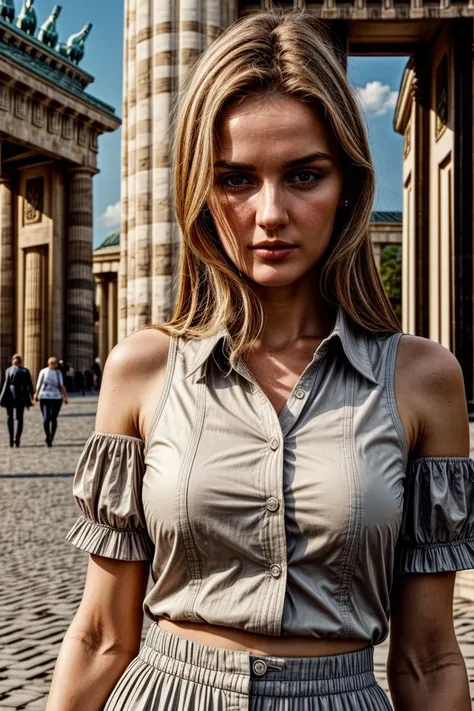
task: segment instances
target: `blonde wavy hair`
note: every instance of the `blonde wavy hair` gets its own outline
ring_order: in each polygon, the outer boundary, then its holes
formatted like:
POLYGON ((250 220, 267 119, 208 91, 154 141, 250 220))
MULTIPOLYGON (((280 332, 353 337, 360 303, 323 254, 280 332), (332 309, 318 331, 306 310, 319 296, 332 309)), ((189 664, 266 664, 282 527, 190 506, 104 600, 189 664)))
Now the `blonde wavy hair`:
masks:
POLYGON ((235 22, 200 56, 184 83, 176 119, 173 155, 175 211, 182 235, 176 306, 171 319, 158 326, 170 334, 201 339, 213 335, 225 327, 229 330, 231 362, 250 348, 264 327, 265 313, 250 280, 228 257, 217 234, 216 223, 233 244, 232 234, 222 212, 204 213, 214 186, 214 164, 218 148, 218 129, 223 111, 250 96, 284 96, 312 104, 324 118, 340 150, 343 169, 343 192, 350 206, 338 211, 330 244, 321 264, 321 290, 328 302, 340 304, 358 327, 372 331, 400 331, 400 325, 385 292, 374 260, 369 233, 375 185, 375 177, 363 121, 343 64, 322 23, 304 12, 288 12, 271 10, 246 17, 235 22))

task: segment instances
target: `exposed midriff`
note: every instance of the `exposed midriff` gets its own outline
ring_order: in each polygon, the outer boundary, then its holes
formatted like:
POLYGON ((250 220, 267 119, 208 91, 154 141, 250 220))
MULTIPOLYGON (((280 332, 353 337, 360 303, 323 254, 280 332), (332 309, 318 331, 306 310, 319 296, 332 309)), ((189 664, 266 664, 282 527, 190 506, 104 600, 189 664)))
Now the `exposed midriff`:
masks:
POLYGON ((354 640, 344 640, 316 639, 312 637, 288 636, 277 637, 257 634, 238 629, 202 623, 195 623, 184 621, 172 621, 162 617, 158 621, 159 626, 166 631, 171 633, 205 645, 263 655, 284 657, 319 656, 325 656, 345 653, 358 650, 367 646, 366 642, 354 640))

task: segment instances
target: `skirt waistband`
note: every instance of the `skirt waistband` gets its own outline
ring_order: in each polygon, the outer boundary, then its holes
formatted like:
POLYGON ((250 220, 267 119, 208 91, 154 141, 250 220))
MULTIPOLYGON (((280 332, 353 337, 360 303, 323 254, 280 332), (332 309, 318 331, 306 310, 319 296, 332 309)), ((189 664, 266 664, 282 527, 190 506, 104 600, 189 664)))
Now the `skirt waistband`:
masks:
POLYGON ((149 630, 139 655, 142 661, 164 672, 199 683, 248 695, 250 687, 253 696, 306 696, 344 693, 364 689, 376 684, 373 661, 373 646, 358 651, 322 657, 286 657, 260 656, 241 651, 230 650, 207 645, 167 632, 154 623, 149 630))

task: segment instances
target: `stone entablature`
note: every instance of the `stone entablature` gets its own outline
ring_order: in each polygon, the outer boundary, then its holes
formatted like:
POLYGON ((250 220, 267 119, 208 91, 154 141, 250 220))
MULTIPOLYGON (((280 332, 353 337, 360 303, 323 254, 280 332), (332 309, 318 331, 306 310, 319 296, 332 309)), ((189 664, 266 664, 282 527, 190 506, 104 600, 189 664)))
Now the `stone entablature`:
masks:
POLYGON ((51 157, 64 159, 74 164, 97 168, 98 136, 103 133, 116 130, 121 124, 113 108, 89 95, 82 89, 94 80, 91 76, 79 69, 66 58, 51 50, 33 37, 0 20, 0 131, 9 139, 43 152, 51 157))
MULTIPOLYGON (((339 3, 335 0, 324 0, 316 3, 309 1, 293 0, 293 9, 301 9, 304 4, 305 11, 323 20, 397 20, 448 19, 460 17, 474 17, 474 2, 470 0, 463 2, 451 2, 451 0, 441 0, 436 3, 420 0, 412 0, 408 2, 401 2, 397 0, 381 0, 377 2, 362 0, 354 0, 350 3, 339 3)), ((240 16, 253 13, 280 3, 269 0, 261 0, 261 3, 255 2, 245 2, 239 3, 238 12, 240 16)), ((291 3, 287 3, 284 8, 291 9, 291 3)))

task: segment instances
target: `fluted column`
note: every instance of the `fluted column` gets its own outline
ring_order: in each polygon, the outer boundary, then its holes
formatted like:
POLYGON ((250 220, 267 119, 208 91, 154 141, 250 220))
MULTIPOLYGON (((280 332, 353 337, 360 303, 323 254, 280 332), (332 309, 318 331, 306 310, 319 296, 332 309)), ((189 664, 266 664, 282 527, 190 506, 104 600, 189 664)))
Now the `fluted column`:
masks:
POLYGON ((15 349, 14 316, 14 246, 13 223, 13 195, 11 187, 6 178, 0 178, 0 368, 2 372, 9 365, 11 357, 15 349))
POLYGON ((113 348, 117 342, 118 305, 117 298, 117 281, 114 275, 111 275, 108 282, 108 305, 107 328, 107 355, 113 348))
POLYGON ((127 303, 127 312, 125 324, 125 336, 136 330, 135 307, 135 276, 136 254, 135 250, 136 212, 138 201, 138 197, 136 189, 137 135, 137 85, 138 81, 136 63, 137 65, 137 34, 136 30, 137 10, 137 0, 127 0, 128 10, 127 14, 126 27, 125 47, 127 60, 125 74, 127 85, 124 92, 124 116, 123 131, 127 138, 122 151, 127 168, 127 172, 123 180, 127 182, 126 192, 127 202, 123 207, 126 211, 122 217, 122 225, 125 235, 126 253, 121 252, 121 263, 125 259, 124 267, 127 272, 126 297, 127 303))
POLYGON ((125 26, 123 48, 123 109, 121 164, 121 218, 120 241, 120 261, 118 278, 119 282, 119 339, 125 338, 128 332, 127 327, 128 299, 127 294, 128 270, 128 244, 129 184, 129 159, 128 154, 130 142, 129 134, 129 45, 131 41, 130 28, 130 0, 125 0, 124 15, 125 26))
POLYGON ((122 173, 122 223, 120 277, 120 339, 148 322, 158 323, 169 318, 173 308, 173 274, 178 261, 180 236, 173 217, 174 213, 170 188, 171 182, 170 147, 172 139, 173 112, 178 91, 188 71, 199 55, 222 31, 222 0, 126 0, 125 38, 122 173))
POLYGON ((41 248, 35 247, 25 251, 25 277, 24 308, 24 352, 23 356, 25 366, 30 369, 33 379, 35 379, 44 363, 44 355, 42 349, 44 317, 43 310, 43 291, 45 286, 43 282, 44 264, 44 254, 41 248))
POLYGON ((83 371, 91 366, 93 358, 93 314, 94 286, 92 270, 92 234, 93 210, 92 179, 95 171, 83 167, 70 169, 69 180, 68 211, 67 222, 67 332, 66 343, 67 359, 76 370, 83 371))
MULTIPOLYGON (((155 28, 153 42, 153 138, 153 217, 152 282, 152 300, 151 321, 155 323, 168 319, 171 313, 172 299, 172 281, 174 245, 178 238, 177 231, 173 226, 173 211, 170 191, 171 175, 170 145, 171 137, 172 104, 179 81, 179 62, 184 61, 184 48, 179 43, 179 34, 175 22, 174 0, 162 0, 157 8, 155 2, 155 28)), ((192 44, 194 33, 190 34, 192 44)))

